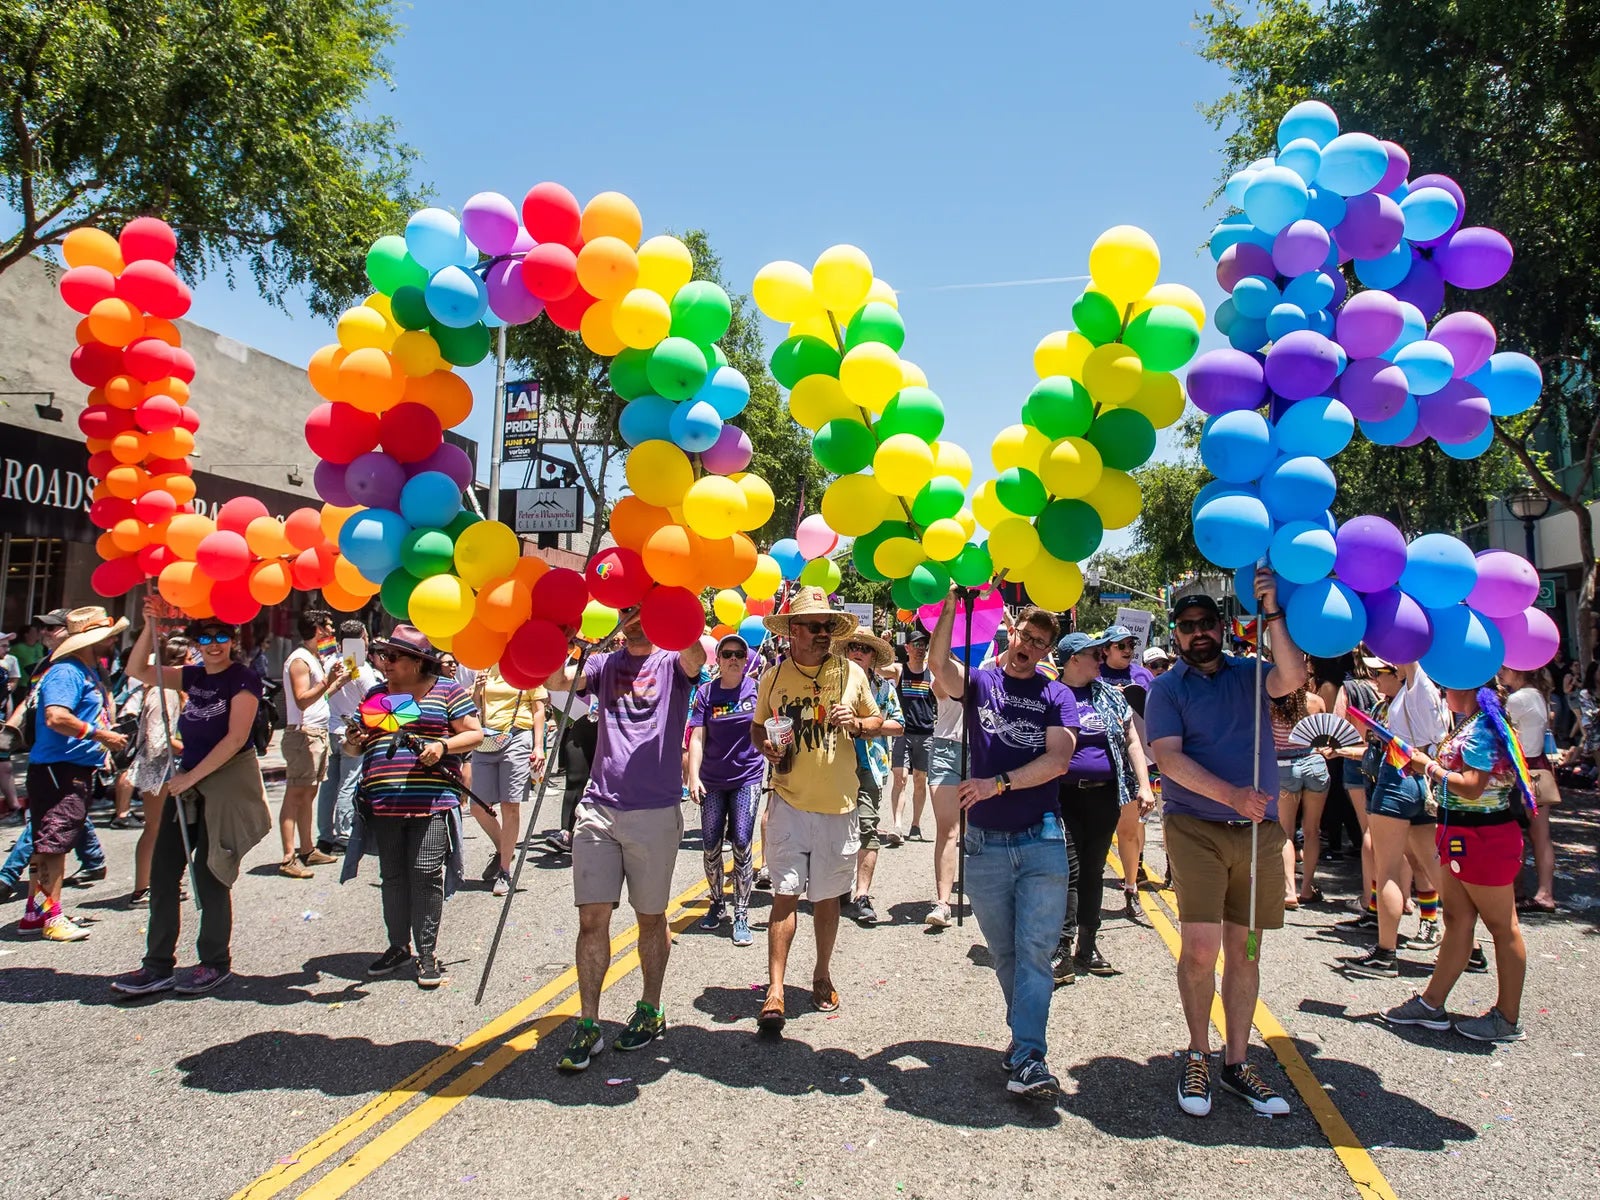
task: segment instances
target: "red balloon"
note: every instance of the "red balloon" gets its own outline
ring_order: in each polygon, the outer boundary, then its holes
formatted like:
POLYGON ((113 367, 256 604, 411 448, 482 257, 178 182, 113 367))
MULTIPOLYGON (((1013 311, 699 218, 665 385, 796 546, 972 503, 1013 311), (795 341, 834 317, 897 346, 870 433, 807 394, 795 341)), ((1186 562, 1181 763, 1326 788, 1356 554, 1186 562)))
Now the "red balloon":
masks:
POLYGON ((574 333, 579 330, 585 312, 596 303, 596 298, 590 295, 579 286, 567 296, 561 299, 547 302, 545 310, 547 316, 557 327, 574 333))
POLYGON ((510 686, 519 690, 531 690, 544 685, 553 671, 538 675, 525 672, 512 661, 508 654, 504 653, 498 665, 501 676, 510 686))
POLYGON ((96 480, 104 480, 109 472, 120 464, 109 451, 102 451, 93 454, 89 457, 87 468, 89 475, 96 480))
POLYGON ((116 295, 148 313, 167 319, 175 319, 183 316, 188 310, 191 300, 185 287, 170 266, 153 260, 129 262, 116 282, 116 295))
POLYGON ((640 620, 645 635, 653 645, 663 650, 679 651, 694 643, 705 631, 706 615, 698 596, 686 588, 658 586, 646 595, 641 603, 640 620))
POLYGON ((232 499, 223 504, 216 516, 217 529, 238 534, 242 538, 250 522, 258 517, 270 515, 268 509, 260 500, 247 496, 240 496, 232 499))
MULTIPOLYGON (((171 474, 192 475, 194 469, 187 459, 151 458, 146 460, 145 467, 152 475, 171 474)), ((185 413, 193 411, 185 409, 185 413)))
POLYGON ((252 621, 260 613, 262 605, 249 592, 249 578, 247 574, 228 580, 218 580, 211 589, 210 604, 217 618, 230 624, 241 625, 252 621))
POLYGON ((137 552, 136 557, 142 569, 149 577, 158 577, 162 569, 170 563, 180 561, 174 551, 168 546, 158 543, 151 543, 137 552))
POLYGON ((145 260, 152 260, 169 265, 175 257, 177 246, 176 234, 166 222, 156 217, 144 216, 135 218, 124 226, 118 238, 119 247, 124 261, 129 264, 145 260))
POLYGON ((421 462, 437 450, 443 441, 441 420, 434 411, 419 403, 409 402, 397 405, 383 413, 378 420, 378 439, 384 451, 400 463, 421 462))
POLYGON ((180 346, 173 348, 175 361, 171 374, 186 383, 192 383, 196 375, 196 365, 192 356, 180 346))
POLYGON ((365 412, 348 403, 325 402, 314 409, 306 421, 305 432, 307 444, 320 459, 334 463, 345 464, 377 447, 380 431, 380 420, 377 414, 365 412))
POLYGON ((163 394, 157 394, 148 397, 139 404, 132 414, 139 428, 147 432, 158 432, 174 428, 180 425, 184 407, 171 397, 163 394))
POLYGON ((200 419, 198 413, 192 407, 185 405, 180 408, 178 425, 192 434, 198 431, 200 424, 200 419))
POLYGON ((116 296, 116 277, 102 267, 92 266, 83 266, 68 269, 60 279, 59 290, 63 300, 73 310, 86 315, 98 301, 116 296))
POLYGON ((639 603, 652 584, 641 557, 637 552, 623 547, 612 547, 598 553, 587 564, 585 579, 591 595, 603 605, 618 610, 630 608, 639 603))
POLYGON ((92 572, 90 581, 92 589, 103 598, 121 596, 145 581, 146 573, 135 555, 108 560, 101 563, 92 572))
POLYGON ((548 620, 535 618, 526 622, 513 633, 507 643, 503 662, 512 665, 526 677, 535 679, 541 684, 566 661, 568 646, 567 636, 557 624, 548 620))
POLYGON ((129 344, 124 353, 123 367, 126 372, 143 382, 154 382, 174 374, 177 365, 176 348, 156 337, 141 337, 129 344))
POLYGON ((551 182, 543 182, 534 186, 526 195, 522 204, 523 225, 536 242, 562 244, 574 251, 582 247, 581 224, 581 209, 575 196, 562 185, 551 182))
POLYGON ((747 598, 745 603, 748 614, 754 616, 767 616, 772 614, 774 607, 774 600, 770 598, 758 599, 747 598))
POLYGON ((103 404, 91 404, 78 415, 78 427, 86 438, 109 439, 120 433, 132 430, 136 424, 133 412, 103 404))
POLYGON ((117 497, 107 497, 92 502, 89 509, 88 516, 92 524, 101 529, 109 530, 120 520, 134 518, 136 514, 133 501, 117 497))
POLYGON ((542 575, 531 588, 531 613, 534 618, 545 620, 561 626, 575 627, 581 623, 583 610, 589 599, 588 589, 583 575, 571 569, 555 568, 542 575))
POLYGON ((74 348, 68 362, 73 376, 86 386, 93 388, 102 386, 109 380, 122 372, 124 354, 122 350, 96 341, 74 348))
POLYGON ((329 544, 322 544, 302 551, 293 558, 291 565, 291 579, 296 589, 308 591, 319 590, 335 582, 335 561, 338 556, 336 549, 329 544))
POLYGON ((220 528, 201 539, 196 550, 195 560, 199 569, 219 583, 244 576, 252 564, 253 556, 243 535, 237 532, 220 528))
POLYGON ((175 498, 170 492, 158 488, 146 493, 133 502, 134 514, 140 521, 148 525, 156 525, 176 514, 179 506, 175 498))
POLYGON ((532 295, 548 303, 571 295, 578 286, 576 270, 576 254, 568 247, 558 242, 538 244, 526 253, 522 263, 523 284, 532 295))

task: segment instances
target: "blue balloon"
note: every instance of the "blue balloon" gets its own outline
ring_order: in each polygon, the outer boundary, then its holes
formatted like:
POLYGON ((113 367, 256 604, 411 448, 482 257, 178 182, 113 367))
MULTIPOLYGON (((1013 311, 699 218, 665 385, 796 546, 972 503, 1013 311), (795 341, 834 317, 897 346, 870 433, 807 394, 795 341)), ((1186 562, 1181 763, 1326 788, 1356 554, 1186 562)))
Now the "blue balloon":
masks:
POLYGON ((1224 252, 1231 246, 1242 243, 1255 244, 1270 252, 1274 239, 1272 235, 1256 228, 1243 213, 1224 218, 1214 229, 1209 244, 1209 249, 1214 260, 1219 260, 1224 252))
POLYGON ((1535 403, 1542 389, 1542 373, 1537 363, 1526 355, 1518 352, 1501 351, 1491 355, 1487 363, 1466 379, 1489 399, 1491 416, 1502 417, 1520 414, 1535 403))
POLYGON ((1256 410, 1236 410, 1211 417, 1205 422, 1200 440, 1200 452, 1203 463, 1221 483, 1249 483, 1257 480, 1276 458, 1272 430, 1265 418, 1256 410))
POLYGON ((785 579, 791 581, 797 580, 806 563, 797 541, 792 538, 784 538, 774 543, 768 552, 777 564, 785 579))
MULTIPOLYGON (((1325 309, 1318 309, 1310 313, 1309 327, 1312 331, 1332 341, 1335 337, 1336 329, 1336 320, 1333 313, 1325 309)), ((1341 374, 1349 358, 1335 340, 1334 344, 1342 359, 1340 369, 1341 374)))
POLYGON ((467 240, 460 221, 452 214, 439 208, 425 208, 413 214, 406 225, 405 238, 408 251, 417 263, 430 272, 437 272, 449 266, 459 264, 465 255, 467 240))
POLYGON ((1318 187, 1325 187, 1346 197, 1360 194, 1369 190, 1381 181, 1388 168, 1388 153, 1378 139, 1366 133, 1347 133, 1337 137, 1323 147, 1321 164, 1315 181, 1318 187))
POLYGON ((1270 544, 1272 533, 1272 520, 1260 499, 1244 495, 1223 495, 1210 500, 1201 506, 1193 524, 1196 545, 1207 560, 1225 568, 1236 568, 1261 559, 1270 544))
POLYGON ((1230 346, 1234 349, 1248 353, 1253 353, 1261 349, 1271 340, 1268 334, 1264 320, 1240 316, 1231 325, 1228 335, 1230 346))
POLYGON ((400 512, 410 526, 444 528, 460 514, 462 507, 462 492, 458 484, 448 475, 439 471, 423 471, 408 480, 401 491, 400 512))
POLYGON ((1359 422, 1362 433, 1375 445, 1396 446, 1413 434, 1420 418, 1420 410, 1415 397, 1408 394, 1399 410, 1388 418, 1381 420, 1363 420, 1359 422))
POLYGON ((1308 455, 1283 455, 1269 468, 1261 479, 1261 499, 1274 518, 1280 522, 1318 518, 1330 507, 1337 493, 1337 487, 1332 470, 1321 459, 1308 455))
POLYGON ((646 441, 658 440, 667 441, 673 440, 670 431, 670 423, 677 405, 672 401, 654 394, 646 394, 637 397, 627 403, 622 410, 619 420, 619 433, 628 445, 636 446, 646 441))
POLYGON ((452 264, 437 271, 431 276, 425 290, 425 300, 429 311, 440 324, 450 328, 467 328, 477 323, 484 315, 488 306, 488 294, 484 282, 473 273, 458 265, 452 264))
POLYGON ((722 431, 723 423, 715 408, 709 403, 699 400, 687 400, 674 405, 669 422, 670 439, 686 452, 697 453, 710 449, 716 442, 722 431))
POLYGON ((1282 295, 1273 281, 1263 276, 1251 275, 1239 280, 1234 286, 1231 297, 1239 315, 1248 318, 1263 320, 1268 316, 1276 305, 1282 302, 1282 295))
POLYGON ((1298 584, 1308 584, 1324 578, 1332 571, 1337 552, 1334 536, 1322 522, 1296 521, 1281 526, 1273 536, 1269 556, 1273 568, 1284 577, 1298 584))
POLYGON ((1503 637, 1494 622, 1464 604, 1455 604, 1447 607, 1429 608, 1428 614, 1433 630, 1432 645, 1418 660, 1424 671, 1441 687, 1456 689, 1475 689, 1489 683, 1503 664, 1505 650, 1503 637))
POLYGON ((1403 240, 1393 249, 1378 259, 1355 260, 1355 272, 1359 281, 1368 287, 1379 290, 1386 290, 1402 283, 1411 270, 1414 253, 1409 243, 1403 240))
POLYGON ((1259 172, 1245 189, 1243 209, 1253 224, 1266 233, 1275 234, 1305 214, 1309 199, 1305 182, 1293 171, 1285 167, 1273 165, 1259 172))
POLYGON ((762 646, 770 634, 763 623, 763 618, 758 616, 748 616, 740 622, 737 631, 740 637, 753 649, 762 646))
POLYGON ((1308 329, 1310 324, 1306 313, 1301 307, 1285 302, 1275 306, 1264 322, 1267 335, 1273 340, 1281 339, 1291 333, 1308 329))
POLYGON ((1296 104, 1281 118, 1277 132, 1277 144, 1285 149, 1297 139, 1308 138, 1316 147, 1323 147, 1335 139, 1339 131, 1339 123, 1337 115, 1331 107, 1321 101, 1307 100, 1296 104))
POLYGON ((1325 308, 1333 301, 1336 294, 1336 285, 1331 275, 1326 271, 1314 270, 1295 277, 1282 290, 1283 301, 1296 306, 1308 314, 1325 308))
POLYGON ((1213 322, 1217 330, 1226 337, 1233 325, 1240 317, 1230 296, 1219 304, 1213 314, 1213 322))
POLYGON ((1296 645, 1307 654, 1319 657, 1336 657, 1353 650, 1366 634, 1367 616, 1359 595, 1347 586, 1335 579, 1322 579, 1301 586, 1289 599, 1285 607, 1289 632, 1296 645))
POLYGON ((1277 164, 1292 171, 1308 185, 1314 182, 1321 163, 1322 153, 1320 145, 1309 137, 1300 137, 1294 139, 1281 149, 1276 158, 1277 164))
POLYGON ((743 412, 749 402, 750 390, 748 381, 737 369, 723 365, 710 373, 706 382, 696 394, 694 400, 708 402, 722 420, 727 421, 743 412))
MULTIPOLYGON (((1329 189, 1312 187, 1309 191, 1309 197, 1306 218, 1314 221, 1331 231, 1343 221, 1347 211, 1347 203, 1344 197, 1329 189)), ((1338 248, 1334 247, 1331 252, 1336 256, 1338 248)))
MULTIPOLYGON (((1256 567, 1253 563, 1236 569, 1234 580, 1235 599, 1241 611, 1248 615, 1255 615, 1258 606, 1254 594, 1254 579, 1256 567)), ((1275 574, 1278 606, 1280 611, 1300 585, 1293 583, 1279 574, 1275 574)))
POLYGON ((1398 201, 1404 220, 1404 236, 1413 243, 1429 241, 1442 237, 1454 227, 1459 210, 1454 196, 1440 187, 1424 187, 1398 201))
POLYGON ((1410 392, 1417 396, 1432 395, 1450 382, 1454 369, 1454 359, 1449 349, 1440 343, 1425 339, 1421 339, 1397 350, 1392 360, 1405 374, 1410 392))
POLYGON ((1254 176, 1254 172, 1242 170, 1232 174, 1224 185, 1224 196, 1228 203, 1237 208, 1243 208, 1244 193, 1254 176))
POLYGON ((340 550, 370 582, 379 583, 392 571, 400 567, 402 543, 412 528, 399 513, 384 509, 370 508, 354 514, 341 527, 339 539, 340 550))
POLYGON ((1403 323, 1401 332, 1392 345, 1379 356, 1392 362, 1399 350, 1426 337, 1428 329, 1427 319, 1418 307, 1406 301, 1400 301, 1400 308, 1403 323))
POLYGON ((1447 534, 1434 533, 1421 536, 1406 547, 1406 566, 1397 585, 1425 608, 1447 608, 1464 600, 1479 580, 1474 552, 1461 541, 1447 534))
POLYGON ((1454 459, 1466 461, 1479 457, 1489 449, 1493 442, 1494 434, 1494 426, 1491 421, 1479 435, 1464 443, 1438 443, 1440 450, 1446 455, 1454 459))
POLYGON ((1292 405, 1279 416, 1274 429, 1274 440, 1281 453, 1291 455, 1309 455, 1325 460, 1335 456, 1348 446, 1354 434, 1355 421, 1348 408, 1340 400, 1323 397, 1314 397, 1292 405))
POLYGON ((1219 480, 1213 480, 1200 488, 1191 504, 1191 524, 1198 515, 1201 508, 1213 498, 1224 495, 1241 495, 1259 499, 1258 489, 1252 484, 1237 484, 1219 480))

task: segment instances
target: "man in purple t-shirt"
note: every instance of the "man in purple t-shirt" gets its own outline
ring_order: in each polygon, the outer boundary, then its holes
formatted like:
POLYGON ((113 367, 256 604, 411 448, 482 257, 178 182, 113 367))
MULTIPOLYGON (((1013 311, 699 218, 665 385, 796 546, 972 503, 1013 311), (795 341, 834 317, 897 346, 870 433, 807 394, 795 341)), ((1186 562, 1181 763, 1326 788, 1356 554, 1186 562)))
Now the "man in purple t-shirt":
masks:
POLYGON ((598 1022, 599 999, 611 956, 608 926, 625 882, 638 925, 643 994, 626 1029, 615 1040, 617 1050, 640 1050, 665 1033, 659 997, 671 945, 665 916, 677 850, 683 836, 681 756, 691 692, 707 656, 698 640, 680 652, 660 651, 649 642, 635 609, 623 619, 623 649, 588 657, 581 678, 571 664, 552 675, 547 685, 554 690, 587 692, 598 704, 598 735, 588 786, 577 811, 572 847, 574 898, 580 913, 576 960, 582 1014, 570 1046, 557 1068, 581 1072, 604 1046, 598 1022))
POLYGON ((994 664, 971 671, 970 688, 950 648, 958 601, 954 593, 946 601, 931 641, 929 664, 946 695, 963 701, 972 768, 957 790, 968 821, 963 847, 967 857, 966 892, 993 958, 1006 1003, 1012 1042, 1005 1055, 1009 1093, 1049 1102, 1059 1093, 1059 1082, 1046 1066, 1046 1028, 1054 985, 1051 961, 1066 914, 1069 871, 1064 829, 1060 821, 1057 779, 1067 771, 1076 746, 1077 708, 1070 690, 1036 669, 1055 644, 1059 626, 1053 613, 1030 606, 1019 614, 1007 648, 994 664))

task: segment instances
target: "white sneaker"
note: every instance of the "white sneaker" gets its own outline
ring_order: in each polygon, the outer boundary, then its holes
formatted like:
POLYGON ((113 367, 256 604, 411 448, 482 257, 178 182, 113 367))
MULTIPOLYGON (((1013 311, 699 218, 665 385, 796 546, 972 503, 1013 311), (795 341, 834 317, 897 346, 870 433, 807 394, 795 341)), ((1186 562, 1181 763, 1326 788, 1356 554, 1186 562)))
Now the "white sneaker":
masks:
POLYGON ((936 903, 925 918, 925 924, 931 927, 941 929, 950 927, 952 923, 950 906, 942 903, 936 903))

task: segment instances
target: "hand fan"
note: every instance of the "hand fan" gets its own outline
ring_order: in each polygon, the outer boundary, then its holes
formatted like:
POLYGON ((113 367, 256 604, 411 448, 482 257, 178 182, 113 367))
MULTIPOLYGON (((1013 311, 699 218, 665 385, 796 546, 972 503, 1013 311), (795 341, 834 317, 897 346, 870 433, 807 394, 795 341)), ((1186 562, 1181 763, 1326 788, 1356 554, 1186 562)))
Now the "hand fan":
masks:
POLYGON ((1363 739, 1350 723, 1332 714, 1323 712, 1309 715, 1295 724, 1287 738, 1290 745, 1311 748, 1330 747, 1337 749, 1353 747, 1361 744, 1363 739))
POLYGON ((404 694, 378 693, 363 701, 359 710, 363 723, 369 728, 383 732, 395 732, 418 720, 421 715, 419 704, 412 696, 404 694))

